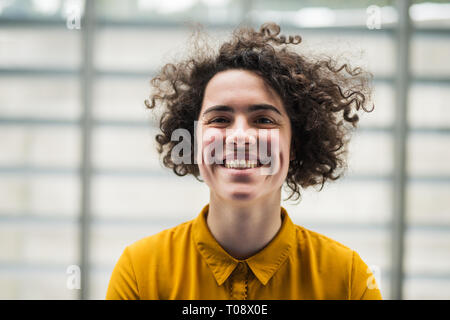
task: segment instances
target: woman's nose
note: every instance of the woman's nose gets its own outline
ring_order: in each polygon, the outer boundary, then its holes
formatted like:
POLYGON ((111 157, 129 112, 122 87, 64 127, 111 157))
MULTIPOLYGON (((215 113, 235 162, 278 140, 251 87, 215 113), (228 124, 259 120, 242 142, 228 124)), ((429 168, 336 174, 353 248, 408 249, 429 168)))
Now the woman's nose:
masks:
POLYGON ((256 139, 257 133, 256 129, 252 128, 247 124, 247 120, 240 118, 235 121, 234 125, 226 130, 226 145, 233 144, 243 145, 248 144, 256 144, 256 139))

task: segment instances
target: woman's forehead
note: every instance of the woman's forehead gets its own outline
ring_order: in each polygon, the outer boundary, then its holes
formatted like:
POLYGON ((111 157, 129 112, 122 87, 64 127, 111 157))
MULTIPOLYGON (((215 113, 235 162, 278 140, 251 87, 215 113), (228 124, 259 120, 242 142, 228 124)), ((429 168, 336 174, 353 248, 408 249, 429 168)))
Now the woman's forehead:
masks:
POLYGON ((223 104, 235 107, 243 107, 254 104, 271 104, 283 111, 283 104, 278 94, 258 75, 250 71, 234 69, 231 70, 223 71, 216 74, 208 83, 206 87, 203 103, 203 110, 211 104, 223 104))

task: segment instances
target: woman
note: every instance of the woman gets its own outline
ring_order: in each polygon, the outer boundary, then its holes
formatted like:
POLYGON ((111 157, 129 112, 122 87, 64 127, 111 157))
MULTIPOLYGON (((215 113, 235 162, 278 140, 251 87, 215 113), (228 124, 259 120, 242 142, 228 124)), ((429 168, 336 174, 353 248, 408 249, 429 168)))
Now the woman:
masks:
POLYGON ((293 194, 300 198, 300 188, 325 184, 328 179, 337 180, 345 166, 344 156, 350 130, 358 121, 357 111, 364 110, 369 92, 368 81, 371 75, 358 68, 352 69, 346 64, 337 69, 332 59, 325 61, 307 58, 288 49, 287 44, 295 45, 301 42, 300 36, 285 38, 275 23, 261 25, 259 32, 249 28, 242 28, 235 31, 231 40, 222 44, 217 54, 197 51, 197 56, 187 61, 166 65, 152 83, 156 91, 146 104, 149 109, 161 104, 165 111, 160 120, 161 134, 157 135, 158 151, 164 154, 164 164, 180 176, 191 174, 208 185, 211 199, 194 219, 140 240, 125 249, 112 274, 107 293, 107 299, 382 299, 371 271, 355 251, 327 237, 294 224, 281 204, 281 189, 284 181, 293 194), (171 137, 176 129, 184 129, 195 141, 181 151, 171 137))

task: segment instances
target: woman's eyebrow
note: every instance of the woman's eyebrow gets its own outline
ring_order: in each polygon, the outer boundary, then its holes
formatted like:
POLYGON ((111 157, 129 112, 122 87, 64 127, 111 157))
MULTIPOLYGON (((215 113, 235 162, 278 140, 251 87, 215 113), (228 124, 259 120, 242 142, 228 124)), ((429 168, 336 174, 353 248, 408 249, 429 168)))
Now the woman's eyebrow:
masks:
MULTIPOLYGON (((254 104, 247 108, 246 112, 249 113, 261 110, 268 110, 273 111, 279 114, 280 115, 282 115, 280 111, 275 107, 269 104, 254 104)), ((234 109, 232 107, 225 105, 217 105, 208 109, 203 113, 206 114, 215 111, 221 111, 234 113, 234 109)))

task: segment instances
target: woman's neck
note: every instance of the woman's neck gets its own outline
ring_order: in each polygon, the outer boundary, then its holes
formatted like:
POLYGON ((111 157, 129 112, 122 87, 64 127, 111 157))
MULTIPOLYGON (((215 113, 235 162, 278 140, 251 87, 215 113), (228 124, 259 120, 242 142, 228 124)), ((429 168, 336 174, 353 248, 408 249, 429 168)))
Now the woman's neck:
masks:
POLYGON ((280 193, 270 195, 259 201, 255 201, 248 205, 242 205, 235 201, 231 203, 224 200, 211 194, 207 219, 207 225, 212 234, 219 244, 232 256, 237 259, 242 260, 252 256, 263 248, 274 238, 281 226, 281 215, 280 211, 281 195, 281 188, 280 193))

